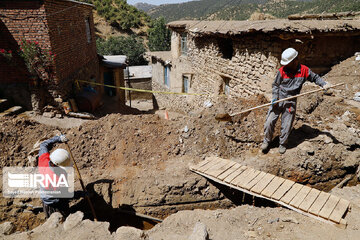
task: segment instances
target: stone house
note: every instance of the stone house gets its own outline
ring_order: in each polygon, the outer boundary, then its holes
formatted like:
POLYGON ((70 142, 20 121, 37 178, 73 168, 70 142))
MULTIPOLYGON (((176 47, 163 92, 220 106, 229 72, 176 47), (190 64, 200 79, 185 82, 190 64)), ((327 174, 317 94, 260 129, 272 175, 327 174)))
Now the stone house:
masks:
POLYGON ((279 62, 282 51, 289 47, 293 47, 299 51, 299 57, 302 63, 307 65, 316 73, 323 74, 329 71, 333 65, 353 55, 360 50, 360 22, 356 20, 283 20, 249 21, 179 21, 171 22, 167 25, 172 31, 171 52, 152 52, 149 57, 153 68, 153 91, 168 91, 206 94, 208 96, 182 96, 154 94, 160 108, 169 108, 183 112, 188 112, 202 106, 205 100, 215 101, 220 95, 224 95, 228 98, 239 97, 247 97, 258 94, 271 95, 271 85, 277 70, 280 66, 279 62))
POLYGON ((0 48, 10 50, 14 53, 18 52, 20 48, 20 42, 24 39, 28 41, 36 41, 42 49, 49 50, 56 54, 54 61, 54 67, 55 75, 54 80, 47 84, 32 84, 29 78, 30 76, 21 58, 16 54, 12 55, 18 64, 9 64, 0 55, 0 94, 11 98, 16 102, 30 109, 41 111, 45 105, 51 105, 57 107, 61 106, 62 101, 67 99, 72 93, 75 79, 99 79, 99 61, 96 49, 94 24, 92 12, 95 7, 90 4, 69 0, 2 0, 0 3, 0 48))

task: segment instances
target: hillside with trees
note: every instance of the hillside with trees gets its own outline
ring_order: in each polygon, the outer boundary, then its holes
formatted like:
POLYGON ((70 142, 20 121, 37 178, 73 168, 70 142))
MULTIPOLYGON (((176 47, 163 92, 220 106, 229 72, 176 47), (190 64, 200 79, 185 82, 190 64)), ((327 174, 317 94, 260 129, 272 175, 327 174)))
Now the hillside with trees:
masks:
POLYGON ((138 9, 134 6, 127 4, 127 0, 80 0, 83 2, 89 3, 95 5, 96 13, 105 19, 112 26, 119 30, 126 31, 132 28, 139 28, 146 25, 150 22, 150 17, 143 11, 138 9))
POLYGON ((157 5, 150 4, 141 2, 142 3, 137 3, 134 5, 136 8, 145 12, 147 12, 152 9, 157 7, 157 5))
POLYGON ((81 1, 95 5, 94 18, 97 34, 97 44, 98 52, 105 55, 114 54, 127 55, 131 65, 140 65, 146 63, 143 57, 145 51, 163 51, 170 50, 170 32, 166 27, 166 22, 174 20, 185 19, 228 20, 242 20, 249 19, 252 14, 256 13, 265 14, 271 17, 284 18, 291 14, 302 13, 316 13, 329 12, 352 11, 360 11, 360 0, 225 0, 221 1, 215 0, 204 0, 194 1, 178 4, 169 4, 161 5, 155 8, 151 5, 137 4, 138 8, 128 4, 126 0, 79 0, 81 1), (137 9, 143 7, 153 8, 147 13, 139 9, 137 9))
POLYGON ((153 51, 170 50, 170 32, 166 27, 164 18, 152 19, 143 11, 138 9, 134 6, 127 4, 127 0, 80 0, 83 2, 89 3, 95 5, 94 20, 97 38, 96 43, 98 53, 102 55, 126 55, 130 65, 144 65, 148 64, 144 58, 144 53, 149 50, 153 51))
POLYGON ((225 0, 221 1, 215 0, 201 0, 177 4, 172 4, 162 5, 149 11, 148 13, 151 17, 156 18, 160 16, 164 17, 167 22, 182 19, 195 19, 218 20, 248 20, 252 13, 257 12, 269 14, 279 18, 285 18, 289 15, 300 13, 315 13, 332 12, 355 11, 360 11, 360 0, 225 0))

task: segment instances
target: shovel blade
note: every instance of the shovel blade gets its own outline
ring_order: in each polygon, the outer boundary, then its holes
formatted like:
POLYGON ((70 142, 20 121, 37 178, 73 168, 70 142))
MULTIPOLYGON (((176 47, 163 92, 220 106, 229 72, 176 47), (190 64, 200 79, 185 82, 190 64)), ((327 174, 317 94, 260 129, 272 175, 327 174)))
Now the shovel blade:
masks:
POLYGON ((231 116, 229 114, 225 113, 223 114, 216 114, 215 119, 219 121, 225 121, 229 122, 233 120, 231 116))

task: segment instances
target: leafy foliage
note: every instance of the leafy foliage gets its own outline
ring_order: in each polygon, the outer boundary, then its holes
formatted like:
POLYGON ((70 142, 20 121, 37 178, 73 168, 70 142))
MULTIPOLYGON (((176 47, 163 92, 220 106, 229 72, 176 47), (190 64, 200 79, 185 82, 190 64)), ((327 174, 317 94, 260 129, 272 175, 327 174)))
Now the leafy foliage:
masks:
POLYGON ((12 51, 10 50, 0 49, 0 56, 4 57, 6 61, 6 62, 10 63, 12 59, 13 55, 12 56, 12 51))
POLYGON ((147 63, 144 57, 145 49, 144 44, 142 39, 133 35, 126 37, 125 36, 111 37, 107 40, 102 39, 98 38, 96 42, 97 48, 98 53, 102 55, 126 55, 128 58, 129 65, 146 65, 147 63))
POLYGON ((150 21, 150 17, 143 11, 139 10, 135 7, 128 4, 126 0, 82 0, 82 2, 90 3, 95 5, 96 10, 99 15, 103 17, 114 27, 118 28, 122 30, 128 30, 131 28, 138 28, 146 24, 150 21))
POLYGON ((168 51, 170 50, 171 40, 171 34, 170 30, 166 28, 165 22, 165 18, 161 17, 151 22, 149 30, 148 28, 148 41, 149 39, 148 46, 151 52, 152 51, 168 51))
POLYGON ((30 74, 35 77, 44 81, 44 82, 48 82, 53 79, 54 75, 54 59, 57 55, 48 50, 41 49, 37 41, 27 41, 23 39, 20 44, 21 46, 19 54, 24 60, 26 66, 30 74))
POLYGON ((249 18, 252 13, 256 11, 269 14, 279 18, 285 18, 289 15, 299 13, 314 13, 314 14, 326 12, 360 11, 360 0, 281 0, 283 1, 275 0, 225 0, 221 1, 215 0, 201 0, 178 4, 173 4, 163 5, 149 11, 150 17, 155 17, 164 16, 166 21, 170 21, 182 19, 195 19, 224 20, 245 20, 249 18))

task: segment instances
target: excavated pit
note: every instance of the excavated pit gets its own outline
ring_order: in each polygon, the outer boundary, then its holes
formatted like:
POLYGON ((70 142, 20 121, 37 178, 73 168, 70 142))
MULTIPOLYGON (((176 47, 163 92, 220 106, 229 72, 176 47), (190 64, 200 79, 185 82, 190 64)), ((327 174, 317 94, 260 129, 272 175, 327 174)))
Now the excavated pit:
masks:
MULTIPOLYGON (((263 126, 267 109, 256 110, 245 116, 238 117, 235 122, 219 122, 214 118, 217 113, 234 112, 262 104, 267 101, 264 96, 256 96, 251 99, 230 99, 225 102, 214 102, 214 106, 194 112, 191 117, 169 112, 170 120, 165 120, 157 114, 140 114, 136 115, 110 114, 97 120, 89 121, 78 127, 60 130, 70 139, 69 144, 94 203, 99 220, 110 222, 111 231, 116 230, 119 226, 130 225, 143 229, 150 229, 157 222, 134 216, 134 212, 162 219, 181 210, 229 208, 243 204, 259 206, 273 206, 271 202, 253 198, 209 181, 189 170, 189 165, 199 162, 209 156, 216 156, 232 160, 257 169, 326 191, 330 190, 348 176, 353 176, 359 167, 360 151, 360 114, 359 107, 351 101, 354 92, 359 91, 359 82, 349 77, 340 79, 330 72, 327 76, 327 80, 345 81, 350 85, 343 90, 337 90, 330 96, 319 93, 299 99, 297 113, 287 152, 283 155, 278 154, 278 137, 275 138, 268 153, 263 155, 259 150, 263 134, 263 126)), ((0 166, 28 166, 27 156, 37 140, 52 137, 59 129, 22 117, 2 117, 0 123, 0 166)), ((16 230, 21 231, 32 229, 46 221, 41 209, 41 201, 37 199, 12 199, 0 198, 0 222, 9 221, 15 223, 16 230)), ((84 198, 71 200, 71 212, 82 210, 85 214, 85 218, 93 219, 84 198)), ((350 71, 353 67, 353 58, 343 62, 350 68, 335 67, 335 71, 350 71)), ((355 176, 346 184, 351 185, 359 184, 355 176)), ((310 84, 306 84, 303 91, 307 91, 316 87, 310 84)), ((278 122, 275 136, 278 136, 280 126, 278 122)), ((77 182, 76 190, 82 189, 77 182)))

